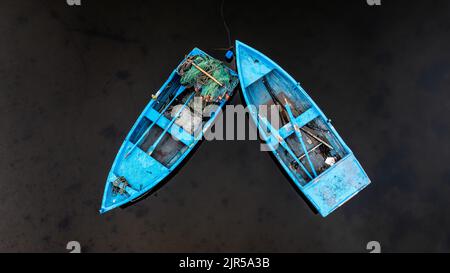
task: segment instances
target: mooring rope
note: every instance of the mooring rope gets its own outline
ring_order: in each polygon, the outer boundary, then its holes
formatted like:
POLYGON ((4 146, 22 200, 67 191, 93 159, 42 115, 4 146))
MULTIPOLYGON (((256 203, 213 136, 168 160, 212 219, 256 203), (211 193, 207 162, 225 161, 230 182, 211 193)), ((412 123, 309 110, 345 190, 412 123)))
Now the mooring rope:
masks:
POLYGON ((229 48, 232 48, 231 33, 230 29, 227 23, 224 12, 224 8, 226 0, 222 0, 221 5, 221 11, 220 9, 221 16, 223 23, 225 29, 227 34, 228 44, 229 48))

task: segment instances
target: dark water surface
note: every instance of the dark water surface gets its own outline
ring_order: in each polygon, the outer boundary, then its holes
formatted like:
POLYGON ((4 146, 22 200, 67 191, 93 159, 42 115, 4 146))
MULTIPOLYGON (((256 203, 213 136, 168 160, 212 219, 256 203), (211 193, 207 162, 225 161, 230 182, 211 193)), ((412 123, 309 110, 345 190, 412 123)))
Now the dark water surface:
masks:
MULTIPOLYGON (((450 251, 450 113, 450 1, 383 1, 380 7, 367 6, 366 1, 303 1, 299 3, 277 1, 265 4, 226 2, 225 13, 234 39, 239 39, 267 54, 295 77, 330 118, 341 135, 357 156, 373 183, 350 202, 325 219, 313 214, 277 168, 268 154, 259 152, 259 141, 223 141, 205 142, 180 172, 154 195, 125 210, 116 210, 103 216, 98 214, 105 178, 123 138, 150 98, 186 53, 196 46, 219 58, 224 53, 214 49, 228 46, 220 13, 220 2, 210 1, 83 1, 81 7, 70 7, 63 1, 19 1, 5 0, 0 2, 0 178, 0 251, 64 252, 67 241, 78 240, 86 252, 115 251, 151 252, 212 251, 337 252, 341 251, 364 252, 368 241, 379 240, 383 251, 450 251)), ((241 99, 237 95, 232 103, 239 104, 241 99)))

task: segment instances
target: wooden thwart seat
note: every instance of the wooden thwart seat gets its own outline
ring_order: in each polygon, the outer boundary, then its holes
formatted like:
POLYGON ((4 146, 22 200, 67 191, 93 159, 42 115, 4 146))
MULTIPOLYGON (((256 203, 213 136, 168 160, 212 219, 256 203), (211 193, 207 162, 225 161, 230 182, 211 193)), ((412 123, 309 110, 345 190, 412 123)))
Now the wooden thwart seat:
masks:
MULTIPOLYGON (((169 135, 170 134, 187 146, 191 145, 194 141, 194 136, 185 131, 182 127, 179 126, 175 123, 173 123, 170 130, 168 130, 169 135)), ((159 112, 152 108, 150 108, 148 112, 144 115, 153 122, 156 120, 156 125, 157 125, 162 128, 166 128, 170 123, 170 120, 168 119, 164 116, 157 118, 160 114, 159 112)))
MULTIPOLYGON (((317 110, 313 108, 310 108, 304 112, 297 117, 295 119, 294 123, 300 128, 301 128, 319 116, 319 114, 317 110)), ((288 137, 294 133, 294 127, 291 121, 290 123, 285 124, 279 131, 280 136, 284 139, 288 138, 288 137)))

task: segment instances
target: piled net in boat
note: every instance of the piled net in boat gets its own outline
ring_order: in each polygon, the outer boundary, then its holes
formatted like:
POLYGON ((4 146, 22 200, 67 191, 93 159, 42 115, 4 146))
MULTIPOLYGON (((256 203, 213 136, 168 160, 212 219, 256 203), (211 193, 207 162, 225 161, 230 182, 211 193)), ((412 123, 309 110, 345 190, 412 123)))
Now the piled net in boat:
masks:
POLYGON ((195 55, 197 56, 190 56, 178 67, 177 72, 181 76, 180 83, 185 86, 194 88, 196 92, 200 92, 200 95, 207 101, 213 101, 213 102, 221 100, 224 96, 228 96, 227 92, 235 77, 232 76, 229 71, 223 63, 211 57, 207 56, 195 55))

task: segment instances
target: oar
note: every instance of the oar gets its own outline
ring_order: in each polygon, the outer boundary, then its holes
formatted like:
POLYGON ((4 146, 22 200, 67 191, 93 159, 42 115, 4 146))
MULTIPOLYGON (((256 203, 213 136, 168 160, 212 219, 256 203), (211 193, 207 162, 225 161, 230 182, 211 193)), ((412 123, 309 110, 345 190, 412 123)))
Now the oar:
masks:
POLYGON ((191 60, 187 60, 188 63, 190 63, 197 69, 211 79, 220 86, 223 87, 224 87, 223 83, 220 82, 210 74, 199 66, 194 63, 195 62, 191 60))
POLYGON ((153 122, 146 130, 131 148, 127 153, 124 158, 126 159, 131 153, 140 143, 144 138, 150 131, 152 128, 158 121, 163 115, 170 106, 175 100, 185 89, 185 87, 184 86, 180 86, 180 87, 175 95, 172 99, 164 108, 153 122))
POLYGON ((295 133, 298 139, 301 144, 303 150, 312 171, 315 177, 317 176, 314 166, 308 154, 308 151, 304 142, 302 136, 300 129, 296 123, 295 124, 295 119, 293 115, 292 111, 289 104, 287 100, 285 98, 286 103, 285 107, 289 117, 291 123, 294 128, 295 133))
MULTIPOLYGON (((312 152, 314 151, 322 145, 323 145, 322 143, 318 143, 318 144, 309 150, 307 154, 311 153, 312 152)), ((303 159, 306 155, 306 154, 304 154, 300 156, 299 159, 299 160, 303 159)))
POLYGON ((333 150, 333 147, 327 143, 323 140, 316 136, 314 134, 302 127, 303 128, 299 128, 303 131, 315 139, 320 142, 324 145, 326 146, 331 150, 333 150))
POLYGON ((314 179, 306 168, 299 160, 297 157, 290 148, 286 142, 279 134, 277 130, 272 127, 272 126, 265 118, 258 114, 259 119, 268 127, 270 131, 275 137, 285 150, 293 157, 296 162, 302 169, 307 175, 310 179, 314 179))
POLYGON ((193 97, 194 97, 195 93, 196 92, 193 92, 186 101, 182 107, 178 110, 176 114, 172 119, 169 124, 161 134, 158 138, 156 142, 152 145, 147 153, 149 154, 147 155, 151 155, 157 146, 169 129, 178 118, 179 117, 181 113, 185 108, 193 97))
POLYGON ((119 194, 123 194, 125 192, 129 194, 129 195, 133 195, 137 193, 139 191, 137 191, 130 186, 124 177, 119 177, 115 180, 111 182, 113 186, 113 187, 117 187, 119 190, 119 194))

